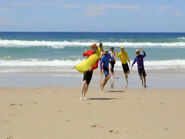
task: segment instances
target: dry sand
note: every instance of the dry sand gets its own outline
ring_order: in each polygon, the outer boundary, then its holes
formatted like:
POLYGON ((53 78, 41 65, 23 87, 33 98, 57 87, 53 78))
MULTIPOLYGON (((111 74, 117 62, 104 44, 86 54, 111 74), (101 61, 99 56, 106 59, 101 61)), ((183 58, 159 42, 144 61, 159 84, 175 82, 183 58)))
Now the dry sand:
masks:
POLYGON ((174 138, 181 139, 185 138, 185 90, 143 90, 145 89, 135 90, 117 89, 113 91, 102 93, 97 89, 90 88, 87 95, 90 100, 82 101, 79 100, 81 90, 80 88, 70 89, 51 87, 44 88, 0 88, 0 139, 176 139, 174 138))

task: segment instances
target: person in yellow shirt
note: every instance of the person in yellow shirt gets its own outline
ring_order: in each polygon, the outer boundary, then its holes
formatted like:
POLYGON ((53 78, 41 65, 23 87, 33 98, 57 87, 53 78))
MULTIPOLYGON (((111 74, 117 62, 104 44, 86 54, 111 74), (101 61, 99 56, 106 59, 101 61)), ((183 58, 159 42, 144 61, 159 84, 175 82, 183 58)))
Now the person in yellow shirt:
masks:
POLYGON ((128 63, 130 64, 130 61, 127 51, 125 51, 125 47, 123 46, 120 47, 121 52, 118 53, 118 51, 116 48, 116 54, 117 58, 120 58, 122 65, 123 70, 125 75, 126 83, 126 88, 128 85, 128 75, 130 72, 129 68, 128 63))

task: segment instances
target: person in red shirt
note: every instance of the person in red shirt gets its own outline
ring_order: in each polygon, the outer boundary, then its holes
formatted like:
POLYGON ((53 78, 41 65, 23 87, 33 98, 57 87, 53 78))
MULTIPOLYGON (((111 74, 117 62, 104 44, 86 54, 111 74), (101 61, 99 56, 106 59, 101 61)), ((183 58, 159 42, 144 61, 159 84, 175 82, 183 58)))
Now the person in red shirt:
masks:
MULTIPOLYGON (((83 100, 87 98, 85 96, 88 90, 88 87, 92 78, 93 73, 93 69, 94 70, 98 68, 98 64, 99 60, 96 61, 98 62, 94 63, 96 64, 92 66, 90 71, 84 72, 83 76, 82 91, 82 95, 80 99, 83 100)), ((96 52, 97 48, 96 44, 92 44, 91 46, 91 50, 86 50, 83 54, 84 57, 88 57, 92 55, 96 52)))

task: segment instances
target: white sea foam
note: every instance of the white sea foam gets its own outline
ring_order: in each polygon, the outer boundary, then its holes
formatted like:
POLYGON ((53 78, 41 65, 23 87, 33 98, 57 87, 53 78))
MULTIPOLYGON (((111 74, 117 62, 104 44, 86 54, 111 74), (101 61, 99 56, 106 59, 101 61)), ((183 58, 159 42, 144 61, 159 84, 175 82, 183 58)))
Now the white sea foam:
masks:
MULTIPOLYGON (((36 40, 32 41, 24 40, 4 40, 0 39, 0 47, 15 47, 19 48, 26 47, 43 47, 60 48, 64 48, 65 46, 69 46, 73 47, 78 46, 89 46, 93 43, 92 42, 82 41, 84 42, 78 41, 47 41, 43 40, 43 41, 36 40)), ((123 45, 127 47, 133 47, 131 48, 140 47, 154 47, 161 48, 159 47, 166 48, 185 48, 185 42, 154 42, 156 43, 152 42, 104 42, 102 43, 106 46, 119 46, 123 45)))
MULTIPOLYGON (((4 71, 12 70, 12 71, 19 69, 30 70, 31 72, 32 68, 34 71, 43 71, 41 70, 48 71, 70 71, 75 71, 73 66, 81 62, 83 60, 74 60, 76 61, 68 60, 48 60, 30 59, 24 59, 22 60, 0 60, 0 65, 1 69, 4 69, 4 71)), ((175 60, 171 60, 153 61, 145 61, 145 68, 154 70, 157 69, 185 69, 185 59, 173 59, 175 60)), ((121 64, 120 61, 117 61, 115 67, 118 70, 122 70, 121 64)), ((136 70, 138 66, 134 66, 134 70, 136 70)))
POLYGON ((177 39, 181 40, 185 40, 185 37, 180 37, 177 39))
POLYGON ((6 66, 21 67, 33 67, 31 66, 40 67, 62 67, 60 68, 64 67, 62 68, 66 67, 70 67, 77 64, 81 62, 81 60, 74 60, 76 61, 68 60, 47 60, 31 59, 24 59, 20 60, 0 60, 0 66, 6 66))

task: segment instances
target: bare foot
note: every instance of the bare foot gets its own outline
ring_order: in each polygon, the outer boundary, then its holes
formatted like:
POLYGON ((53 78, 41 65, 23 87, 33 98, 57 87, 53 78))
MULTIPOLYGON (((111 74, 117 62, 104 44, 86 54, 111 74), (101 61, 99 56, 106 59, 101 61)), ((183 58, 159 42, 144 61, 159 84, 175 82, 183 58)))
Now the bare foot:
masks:
POLYGON ((128 82, 126 82, 126 86, 128 86, 128 82))
POLYGON ((87 96, 86 98, 84 95, 83 100, 87 100, 87 96))
POLYGON ((101 90, 103 93, 104 91, 104 89, 102 85, 101 90))
POLYGON ((80 100, 83 101, 83 97, 80 97, 80 100))
POLYGON ((126 84, 125 89, 128 89, 128 84, 126 84))
POLYGON ((88 99, 84 96, 80 97, 80 99, 81 101, 86 100, 88 99))

